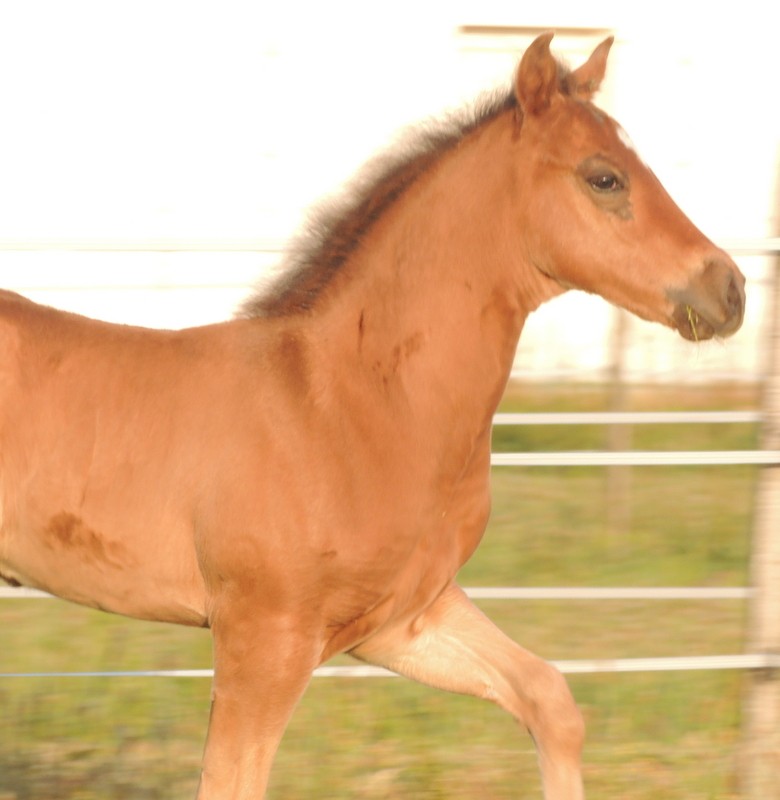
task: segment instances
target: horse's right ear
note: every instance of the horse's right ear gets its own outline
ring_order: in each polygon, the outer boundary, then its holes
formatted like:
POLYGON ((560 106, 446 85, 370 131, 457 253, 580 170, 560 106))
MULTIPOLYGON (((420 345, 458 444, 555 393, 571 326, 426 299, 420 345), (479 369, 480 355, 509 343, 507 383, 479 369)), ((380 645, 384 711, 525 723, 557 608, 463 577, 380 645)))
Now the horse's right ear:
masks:
POLYGON ((536 38, 525 52, 518 67, 515 82, 515 95, 523 114, 536 115, 542 113, 549 107, 556 92, 560 91, 558 65, 550 50, 550 44, 554 33, 545 33, 536 38))

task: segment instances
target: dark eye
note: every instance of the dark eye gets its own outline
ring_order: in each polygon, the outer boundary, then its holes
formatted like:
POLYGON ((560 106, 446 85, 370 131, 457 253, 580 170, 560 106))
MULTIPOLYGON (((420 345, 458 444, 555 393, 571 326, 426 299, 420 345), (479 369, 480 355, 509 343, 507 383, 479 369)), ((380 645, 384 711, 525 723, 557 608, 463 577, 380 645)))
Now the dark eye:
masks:
POLYGON ((622 181, 613 173, 598 174, 588 178, 587 180, 592 189, 601 193, 608 193, 618 191, 623 188, 622 181))

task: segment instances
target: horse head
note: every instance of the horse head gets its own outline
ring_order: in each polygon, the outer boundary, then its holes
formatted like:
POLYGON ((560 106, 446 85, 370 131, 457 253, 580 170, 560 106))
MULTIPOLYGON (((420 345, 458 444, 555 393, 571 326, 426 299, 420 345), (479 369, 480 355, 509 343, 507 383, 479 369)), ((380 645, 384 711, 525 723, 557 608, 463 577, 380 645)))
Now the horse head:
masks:
POLYGON ((731 335, 740 327, 745 309, 744 278, 731 258, 702 234, 681 211, 639 155, 621 126, 591 102, 604 77, 612 39, 608 38, 597 47, 584 65, 570 72, 563 69, 550 53, 551 33, 538 38, 524 54, 516 74, 514 89, 517 102, 516 147, 524 153, 517 161, 517 183, 525 187, 523 205, 517 209, 522 219, 527 259, 563 288, 576 288, 595 293, 645 319, 657 321, 677 330, 685 339, 700 340, 731 335))

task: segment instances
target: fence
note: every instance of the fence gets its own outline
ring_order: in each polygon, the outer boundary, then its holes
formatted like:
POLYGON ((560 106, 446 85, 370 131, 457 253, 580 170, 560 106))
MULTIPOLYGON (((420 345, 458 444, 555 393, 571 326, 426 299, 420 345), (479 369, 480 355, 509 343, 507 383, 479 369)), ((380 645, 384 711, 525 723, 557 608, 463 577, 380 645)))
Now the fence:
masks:
MULTIPOLYGON (((757 625, 755 621, 776 614, 776 590, 771 589, 773 578, 767 575, 751 581, 757 588, 734 586, 710 587, 533 587, 480 587, 465 590, 472 599, 512 601, 535 600, 576 600, 590 603, 617 600, 749 601, 751 613, 751 633, 748 638, 748 652, 697 656, 602 658, 550 661, 565 675, 648 673, 678 674, 691 671, 742 671, 748 676, 740 752, 739 780, 747 800, 769 800, 777 797, 776 764, 777 716, 780 710, 777 686, 780 675, 780 650, 775 645, 774 628, 768 624, 757 625)), ((689 452, 644 452, 640 451, 529 453, 493 453, 491 460, 494 468, 581 466, 641 465, 646 468, 668 465, 698 465, 707 466, 747 464, 764 465, 765 474, 777 475, 780 468, 780 449, 689 452)), ((720 411, 716 412, 591 413, 561 414, 498 414, 494 420, 496 425, 541 425, 734 424, 767 423, 758 412, 720 411)), ((146 670, 82 671, 61 672, 49 671, 0 673, 0 680, 8 684, 16 678, 43 679, 133 678, 138 679, 211 679, 212 669, 150 669, 146 670)), ((325 665, 314 671, 314 678, 329 680, 391 679, 397 675, 381 668, 365 665, 325 665)), ((0 601, 7 598, 44 599, 51 595, 27 589, 0 588, 0 601)), ((756 540, 752 557, 754 564, 766 558, 766 549, 756 540)), ((771 523, 765 523, 767 537, 777 539, 771 523)), ((769 559, 776 569, 780 560, 770 555, 769 559)))
MULTIPOLYGON (((764 465, 758 485, 750 583, 756 588, 739 587, 621 588, 547 588, 493 587, 468 589, 471 598, 514 601, 551 599, 592 601, 629 600, 749 600, 750 606, 747 653, 686 657, 624 658, 552 661, 562 672, 572 674, 647 672, 673 672, 693 670, 743 670, 748 674, 741 751, 740 780, 747 800, 780 800, 780 787, 776 781, 777 755, 780 751, 780 618, 777 613, 780 601, 780 462, 780 279, 775 276, 769 317, 772 329, 767 338, 770 344, 763 414, 736 411, 631 413, 621 412, 562 414, 498 414, 495 419, 496 425, 568 425, 599 424, 615 426, 642 424, 762 423, 763 439, 761 450, 649 452, 621 450, 618 446, 607 452, 493 453, 491 461, 494 468, 572 466, 597 466, 601 467, 687 465, 764 465)), ((0 679, 89 677, 210 678, 213 670, 136 670, 132 671, 0 673, 0 679)), ((388 678, 395 674, 373 666, 325 666, 315 671, 317 678, 388 678)), ((28 590, 0 589, 0 598, 41 598, 49 595, 28 590)), ((780 254, 780 240, 774 239, 748 250, 768 254, 780 254)))

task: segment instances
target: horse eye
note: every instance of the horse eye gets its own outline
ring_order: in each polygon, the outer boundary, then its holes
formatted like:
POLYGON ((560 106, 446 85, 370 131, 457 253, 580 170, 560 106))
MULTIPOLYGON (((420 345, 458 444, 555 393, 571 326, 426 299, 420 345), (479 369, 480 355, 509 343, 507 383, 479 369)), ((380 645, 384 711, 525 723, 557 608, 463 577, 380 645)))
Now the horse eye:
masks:
POLYGON ((620 179, 615 175, 611 173, 604 173, 588 178, 588 183, 595 191, 603 193, 615 192, 623 188, 620 179))

